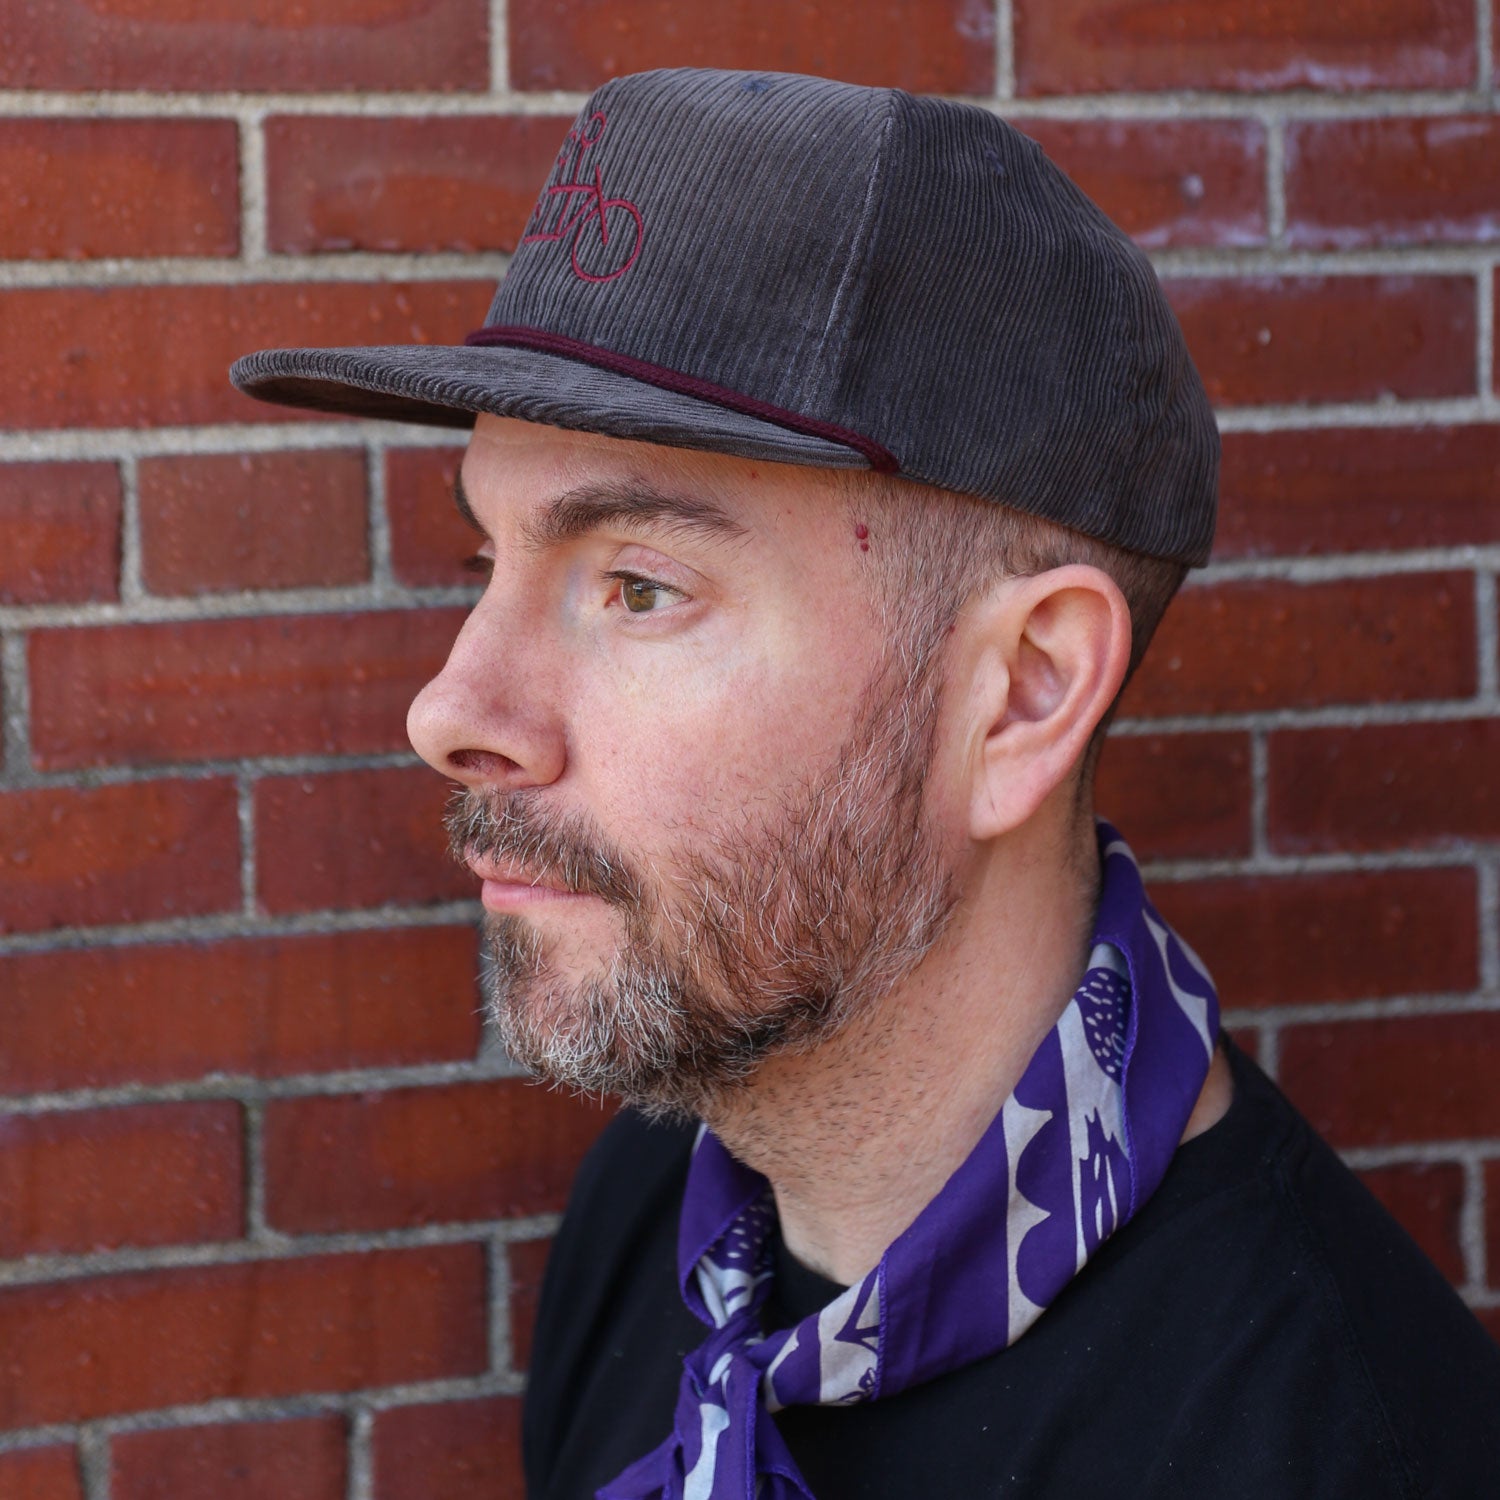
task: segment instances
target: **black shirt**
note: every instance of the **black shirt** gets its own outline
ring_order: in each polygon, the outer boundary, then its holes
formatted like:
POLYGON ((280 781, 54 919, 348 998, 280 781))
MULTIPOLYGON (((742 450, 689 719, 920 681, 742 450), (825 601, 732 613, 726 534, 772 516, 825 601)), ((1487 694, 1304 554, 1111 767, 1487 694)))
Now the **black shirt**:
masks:
MULTIPOLYGON (((892 1397, 855 1407, 795 1407, 775 1417, 817 1500, 974 1496, 1059 1500, 1339 1497, 1500 1497, 1500 1351, 1420 1251, 1249 1059, 1226 1041, 1236 1092, 1225 1118, 1178 1149, 1160 1189, 1013 1346, 892 1397)), ((675 1234, 692 1130, 650 1125, 627 1111, 610 1126, 583 1166, 546 1272, 525 1416, 525 1458, 530 1500, 583 1500, 669 1435, 682 1358, 706 1333, 683 1305, 676 1285, 675 1234)), ((781 1245, 770 1320, 784 1327, 826 1303, 840 1289, 795 1262, 781 1245)))

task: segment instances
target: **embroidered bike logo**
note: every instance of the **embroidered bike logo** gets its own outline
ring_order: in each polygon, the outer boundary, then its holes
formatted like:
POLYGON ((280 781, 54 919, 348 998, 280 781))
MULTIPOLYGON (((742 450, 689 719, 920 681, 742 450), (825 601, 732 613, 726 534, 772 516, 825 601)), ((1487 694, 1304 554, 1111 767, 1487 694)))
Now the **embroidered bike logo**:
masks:
POLYGON ((584 159, 602 139, 608 122, 603 112, 594 112, 583 126, 570 129, 522 239, 522 244, 563 242, 571 237, 571 264, 576 277, 591 283, 606 283, 623 275, 636 262, 644 237, 643 218, 637 206, 625 197, 606 197, 600 167, 593 164, 591 178, 584 159))

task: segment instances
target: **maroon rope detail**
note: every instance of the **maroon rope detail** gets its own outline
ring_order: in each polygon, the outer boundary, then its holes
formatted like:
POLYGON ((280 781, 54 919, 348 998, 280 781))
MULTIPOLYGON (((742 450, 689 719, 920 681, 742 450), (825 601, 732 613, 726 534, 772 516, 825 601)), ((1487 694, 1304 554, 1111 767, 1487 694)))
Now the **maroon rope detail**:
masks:
POLYGON ((562 335, 535 329, 500 325, 482 328, 468 335, 464 342, 471 347, 518 347, 574 359, 675 393, 688 395, 794 431, 842 444, 862 454, 877 472, 900 472, 899 460, 881 445, 853 431, 800 414, 680 372, 562 335))

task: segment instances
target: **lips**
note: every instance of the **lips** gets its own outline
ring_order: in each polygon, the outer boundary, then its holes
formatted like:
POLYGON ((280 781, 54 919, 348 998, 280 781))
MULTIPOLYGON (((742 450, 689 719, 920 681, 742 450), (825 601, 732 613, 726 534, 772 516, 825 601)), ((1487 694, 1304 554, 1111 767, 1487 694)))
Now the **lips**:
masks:
POLYGON ((562 894, 579 894, 570 888, 557 882, 546 880, 517 865, 480 858, 468 857, 463 861, 482 882, 508 886, 521 886, 539 890, 547 890, 562 894))

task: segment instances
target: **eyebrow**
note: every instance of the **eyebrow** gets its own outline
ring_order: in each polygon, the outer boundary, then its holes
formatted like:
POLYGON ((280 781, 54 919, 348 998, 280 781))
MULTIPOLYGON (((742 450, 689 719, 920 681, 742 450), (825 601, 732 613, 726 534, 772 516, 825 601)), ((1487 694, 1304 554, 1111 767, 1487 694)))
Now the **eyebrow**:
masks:
MULTIPOLYGON (((521 543, 527 550, 538 553, 547 551, 611 525, 658 534, 698 537, 713 541, 730 541, 746 537, 750 531, 711 500, 659 491, 642 481, 579 486, 552 499, 537 515, 526 518, 519 527, 521 543)), ((454 480, 454 501, 461 515, 470 526, 483 533, 459 475, 454 480)))

